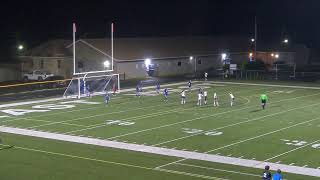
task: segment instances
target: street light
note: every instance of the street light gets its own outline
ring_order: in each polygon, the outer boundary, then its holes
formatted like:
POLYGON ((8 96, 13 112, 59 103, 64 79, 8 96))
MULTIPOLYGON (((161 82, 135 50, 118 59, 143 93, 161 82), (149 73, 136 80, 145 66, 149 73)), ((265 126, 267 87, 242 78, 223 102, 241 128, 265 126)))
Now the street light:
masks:
POLYGON ((191 57, 188 59, 193 60, 193 56, 189 56, 191 57))
POLYGON ((279 54, 275 54, 275 58, 278 59, 279 58, 279 54))
POLYGON ((249 53, 249 57, 252 57, 253 55, 253 53, 249 53))
POLYGON ((255 40, 254 38, 251 38, 251 41, 252 43, 256 41, 255 40))
POLYGON ((104 63, 104 67, 107 68, 111 67, 110 66, 110 62, 109 61, 105 61, 104 63))
POLYGON ((274 53, 271 53, 271 57, 274 57, 274 53))
POLYGON ((226 53, 222 53, 221 56, 222 60, 225 60, 227 56, 227 54, 226 53))
POLYGON ((283 43, 288 44, 289 40, 287 39, 285 39, 284 38, 283 43))
POLYGON ((24 46, 22 45, 18 45, 18 50, 20 51, 24 49, 24 46))
POLYGON ((151 59, 150 58, 146 58, 144 62, 147 68, 148 66, 149 68, 149 66, 151 63, 151 59))

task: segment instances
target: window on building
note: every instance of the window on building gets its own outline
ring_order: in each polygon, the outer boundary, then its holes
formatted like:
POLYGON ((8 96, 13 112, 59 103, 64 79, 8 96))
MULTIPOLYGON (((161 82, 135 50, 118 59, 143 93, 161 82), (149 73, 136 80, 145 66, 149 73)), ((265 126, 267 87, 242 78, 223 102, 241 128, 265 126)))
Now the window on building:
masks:
POLYGON ((61 60, 57 60, 57 68, 60 69, 61 67, 61 60))
POLYGON ((43 69, 44 67, 44 60, 40 60, 40 68, 43 69))
POLYGON ((198 60, 198 64, 202 64, 201 60, 198 60))
POLYGON ((136 69, 140 68, 139 67, 138 63, 137 65, 136 63, 136 69))
POLYGON ((31 61, 31 64, 30 65, 32 69, 34 67, 34 63, 32 59, 31 61))
POLYGON ((177 64, 178 66, 182 66, 180 65, 182 64, 180 60, 177 64))

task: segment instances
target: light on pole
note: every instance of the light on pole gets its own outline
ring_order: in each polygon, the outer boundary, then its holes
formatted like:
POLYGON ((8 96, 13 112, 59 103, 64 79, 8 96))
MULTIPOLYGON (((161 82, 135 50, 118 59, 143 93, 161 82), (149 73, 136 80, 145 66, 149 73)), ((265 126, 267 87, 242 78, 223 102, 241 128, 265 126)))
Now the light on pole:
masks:
POLYGON ((284 39, 283 42, 283 43, 288 44, 289 42, 289 40, 288 39, 284 39))
POLYGON ((24 48, 24 46, 20 44, 21 45, 17 45, 19 46, 17 47, 19 51, 22 51, 24 48))
POLYGON ((110 62, 108 60, 104 62, 104 66, 105 68, 109 68, 110 66, 110 62))

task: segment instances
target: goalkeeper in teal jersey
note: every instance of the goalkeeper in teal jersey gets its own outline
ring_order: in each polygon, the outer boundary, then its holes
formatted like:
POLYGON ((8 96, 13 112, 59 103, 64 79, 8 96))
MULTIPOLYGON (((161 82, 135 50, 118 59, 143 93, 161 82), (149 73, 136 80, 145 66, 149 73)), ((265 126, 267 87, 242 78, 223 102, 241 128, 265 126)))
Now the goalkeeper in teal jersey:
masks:
POLYGON ((260 96, 260 99, 262 104, 261 105, 264 110, 266 105, 266 104, 268 100, 268 99, 267 95, 263 94, 260 96))

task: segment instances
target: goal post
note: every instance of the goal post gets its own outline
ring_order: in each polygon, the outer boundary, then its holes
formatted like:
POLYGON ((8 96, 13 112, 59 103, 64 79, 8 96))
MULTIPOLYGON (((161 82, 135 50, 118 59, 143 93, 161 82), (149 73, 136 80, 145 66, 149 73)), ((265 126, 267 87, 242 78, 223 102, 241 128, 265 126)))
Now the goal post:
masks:
POLYGON ((77 98, 79 99, 85 97, 89 97, 106 94, 107 93, 119 93, 120 91, 120 81, 119 74, 105 74, 99 75, 85 74, 84 76, 80 76, 72 78, 67 88, 64 93, 63 97, 68 98, 77 98))

